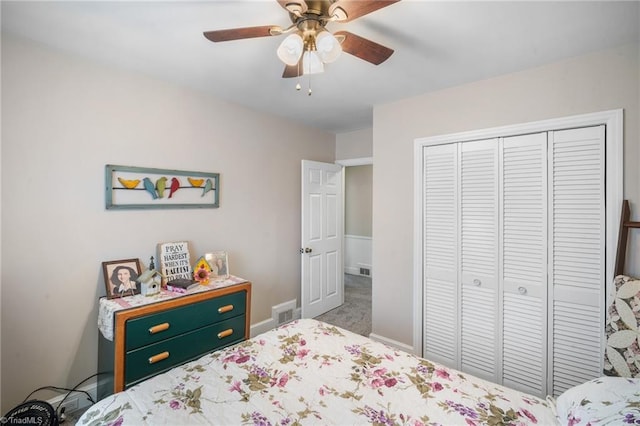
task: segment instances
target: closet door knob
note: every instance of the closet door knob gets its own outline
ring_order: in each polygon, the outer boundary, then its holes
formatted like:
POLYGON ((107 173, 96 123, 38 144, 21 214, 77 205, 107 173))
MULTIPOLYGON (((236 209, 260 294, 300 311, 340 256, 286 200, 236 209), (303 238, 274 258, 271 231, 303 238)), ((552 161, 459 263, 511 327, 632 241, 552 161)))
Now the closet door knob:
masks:
POLYGON ((523 295, 525 295, 527 293, 527 289, 525 287, 521 286, 519 287, 518 288, 518 292, 523 295))
POLYGON ((473 283, 476 286, 480 286, 481 284, 481 280, 477 279, 475 279, 474 278, 473 283))

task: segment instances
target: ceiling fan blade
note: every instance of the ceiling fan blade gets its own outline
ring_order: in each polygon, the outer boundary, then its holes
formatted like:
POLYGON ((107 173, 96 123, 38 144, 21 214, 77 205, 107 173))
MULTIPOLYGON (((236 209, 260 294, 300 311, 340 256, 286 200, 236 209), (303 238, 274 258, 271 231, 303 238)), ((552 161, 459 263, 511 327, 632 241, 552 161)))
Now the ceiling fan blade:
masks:
POLYGON ((338 0, 329 7, 329 16, 335 16, 337 21, 344 22, 348 22, 395 3, 401 0, 338 0))
POLYGON ((219 42, 251 38, 266 37, 283 33, 282 30, 278 25, 270 25, 268 26, 262 26, 239 28, 220 30, 207 31, 203 33, 206 38, 213 42, 219 42))
POLYGON ((343 51, 371 63, 375 65, 379 65, 390 57, 394 50, 349 32, 345 31, 339 31, 333 34, 336 37, 345 37, 341 45, 343 51))
POLYGON ((297 65, 286 65, 283 73, 282 78, 290 78, 297 77, 303 74, 301 65, 303 65, 299 62, 302 60, 302 57, 297 65))

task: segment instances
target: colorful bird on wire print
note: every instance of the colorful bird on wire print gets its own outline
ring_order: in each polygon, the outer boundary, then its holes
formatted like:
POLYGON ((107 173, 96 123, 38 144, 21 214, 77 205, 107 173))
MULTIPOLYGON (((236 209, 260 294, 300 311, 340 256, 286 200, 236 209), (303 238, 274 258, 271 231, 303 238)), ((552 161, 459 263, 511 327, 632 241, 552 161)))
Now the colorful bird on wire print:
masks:
POLYGON ((194 187, 201 187, 204 181, 204 179, 198 179, 189 177, 187 178, 190 184, 194 187))
POLYGON ((128 189, 132 189, 136 187, 140 182, 140 180, 138 179, 130 179, 132 180, 125 179, 121 177, 118 177, 118 181, 126 188, 128 189))
POLYGON ((201 197, 204 197, 206 193, 212 190, 213 188, 213 184, 212 180, 208 178, 203 189, 203 193, 202 193, 201 197))
POLYGON ((180 188, 180 184, 179 180, 175 177, 174 176, 171 180, 170 191, 168 198, 172 198, 173 194, 180 188))
POLYGON ((155 187, 152 181, 147 177, 146 176, 143 180, 143 184, 146 191, 147 191, 152 195, 153 199, 157 199, 158 198, 155 187))
POLYGON ((166 184, 167 178, 163 176, 159 178, 156 182, 155 189, 156 187, 157 194, 159 198, 163 198, 164 196, 164 192, 166 188, 166 184))

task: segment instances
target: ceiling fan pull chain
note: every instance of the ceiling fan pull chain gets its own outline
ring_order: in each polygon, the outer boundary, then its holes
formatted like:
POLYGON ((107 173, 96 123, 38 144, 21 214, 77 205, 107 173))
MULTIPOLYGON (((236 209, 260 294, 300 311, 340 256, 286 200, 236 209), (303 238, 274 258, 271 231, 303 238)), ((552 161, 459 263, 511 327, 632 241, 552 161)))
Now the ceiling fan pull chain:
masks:
POLYGON ((311 75, 309 75, 308 82, 308 96, 311 96, 312 95, 311 82, 311 75))

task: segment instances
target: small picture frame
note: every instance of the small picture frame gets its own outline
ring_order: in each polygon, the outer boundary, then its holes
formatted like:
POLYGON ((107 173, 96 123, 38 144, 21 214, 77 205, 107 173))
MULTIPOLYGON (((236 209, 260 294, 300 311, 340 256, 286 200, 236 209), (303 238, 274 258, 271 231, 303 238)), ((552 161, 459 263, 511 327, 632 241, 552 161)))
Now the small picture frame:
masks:
POLYGON ((121 260, 102 262, 103 272, 107 298, 111 299, 138 294, 141 292, 139 283, 137 281, 141 273, 141 268, 139 259, 127 259, 121 260))
POLYGON ((215 251, 217 252, 206 253, 204 257, 211 267, 211 280, 221 280, 226 279, 230 276, 229 271, 228 256, 226 251, 215 251))

